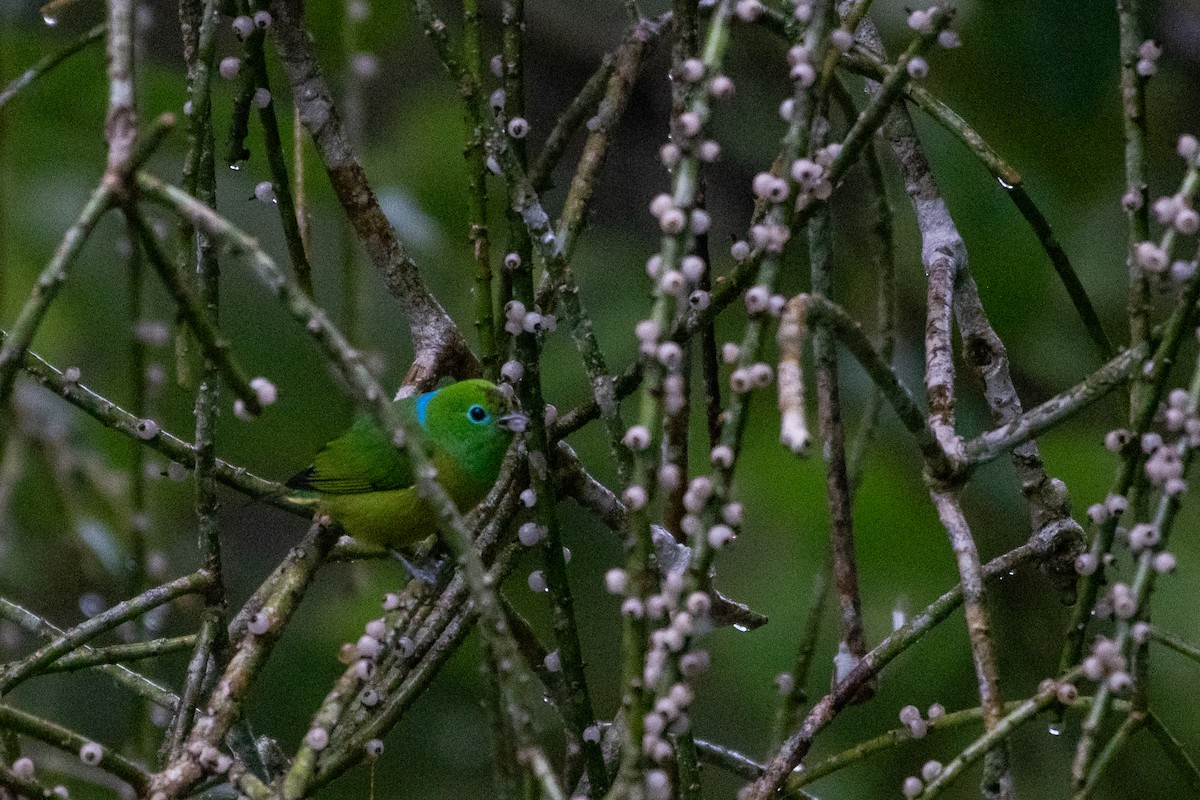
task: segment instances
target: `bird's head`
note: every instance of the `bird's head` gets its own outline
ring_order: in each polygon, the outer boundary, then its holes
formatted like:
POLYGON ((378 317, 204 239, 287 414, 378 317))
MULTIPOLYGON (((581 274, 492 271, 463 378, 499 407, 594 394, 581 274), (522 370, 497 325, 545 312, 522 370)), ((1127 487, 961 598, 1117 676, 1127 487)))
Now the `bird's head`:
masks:
POLYGON ((475 379, 451 384, 417 398, 416 416, 426 438, 433 447, 435 461, 442 462, 439 469, 449 469, 463 476, 469 475, 479 485, 489 485, 494 482, 514 434, 526 430, 528 418, 516 409, 510 393, 485 380, 475 379))
POLYGON ((528 417, 516 409, 511 394, 492 383, 482 379, 471 379, 452 384, 418 397, 416 409, 418 422, 427 433, 442 431, 470 440, 498 437, 507 440, 512 434, 523 432, 528 424, 528 417))

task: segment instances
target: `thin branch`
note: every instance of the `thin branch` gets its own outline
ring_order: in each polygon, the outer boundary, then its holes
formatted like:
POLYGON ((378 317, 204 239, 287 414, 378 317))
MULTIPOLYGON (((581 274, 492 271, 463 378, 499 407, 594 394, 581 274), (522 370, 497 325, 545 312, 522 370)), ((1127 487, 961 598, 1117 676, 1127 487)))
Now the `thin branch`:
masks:
MULTIPOLYGON (((875 220, 872 228, 877 244, 872 260, 878 273, 877 308, 876 316, 880 342, 878 349, 881 360, 886 364, 891 364, 896 340, 897 295, 892 206, 887 193, 879 151, 879 141, 873 140, 863 153, 868 178, 874 197, 873 211, 875 220)), ((857 433, 848 458, 847 470, 852 490, 856 492, 869 448, 875 435, 884 398, 879 386, 873 386, 867 407, 862 413, 857 433)), ((833 95, 842 105, 845 118, 850 120, 857 112, 842 82, 836 81, 831 84, 833 95)))
POLYGON ((965 748, 940 771, 937 776, 924 787, 924 791, 918 797, 922 800, 928 800, 938 795, 963 773, 966 768, 986 755, 994 752, 1023 724, 1044 708, 1057 701, 1057 692, 1061 683, 1070 682, 1076 679, 1078 671, 1066 674, 1060 681, 1047 681, 1035 695, 1004 715, 980 737, 965 748))
POLYGON ((1200 647, 1192 644, 1180 637, 1157 626, 1151 626, 1149 635, 1151 639, 1195 661, 1200 663, 1200 647))
POLYGON ((1150 713, 1147 719, 1147 726, 1149 731, 1164 752, 1183 777, 1189 789, 1194 792, 1200 792, 1200 769, 1185 749, 1182 743, 1175 735, 1164 726, 1161 720, 1157 715, 1150 713))
MULTIPOLYGON (((301 225, 302 196, 298 189, 295 201, 287 169, 287 160, 276 114, 276 104, 271 89, 263 47, 265 36, 257 27, 246 40, 243 58, 252 104, 257 106, 267 160, 272 179, 272 189, 291 263, 297 283, 303 291, 311 297, 315 297, 311 265, 301 225), (262 91, 271 99, 265 104, 254 102, 262 91)), ((297 184, 302 176, 297 173, 297 184)))
MULTIPOLYGON (((856 359, 895 411, 900 421, 913 435, 922 454, 937 474, 948 475, 955 469, 939 445, 931 426, 910 392, 900 381, 893 367, 887 364, 875 350, 859 325, 839 306, 819 295, 800 294, 790 300, 780 324, 781 347, 792 348, 791 341, 797 337, 801 347, 807 335, 810 320, 819 325, 826 326, 856 359)), ((785 389, 781 382, 780 391, 785 389)))
POLYGON ((400 301, 407 315, 415 354, 414 364, 405 382, 422 387, 431 386, 443 371, 463 379, 477 373, 479 366, 456 325, 426 287, 416 264, 409 256, 382 211, 361 164, 347 140, 328 85, 316 59, 313 42, 305 26, 300 0, 272 0, 270 5, 282 63, 291 83, 293 98, 303 124, 309 130, 333 188, 358 237, 391 293, 400 301))
POLYGON ((964 447, 968 459, 974 464, 985 463, 1023 443, 1032 440, 1106 396, 1115 389, 1125 384, 1144 361, 1150 351, 1152 342, 1146 341, 1136 347, 1122 351, 1106 364, 1075 386, 1031 409, 1005 425, 986 432, 967 442, 964 447))
POLYGON ((1085 783, 1074 795, 1074 800, 1085 800, 1101 785, 1100 781, 1105 771, 1119 752, 1128 744, 1133 735, 1145 727, 1147 723, 1147 717, 1145 713, 1135 709, 1130 712, 1114 734, 1108 741, 1102 751, 1093 764, 1085 783))
MULTIPOLYGON (((749 788, 743 800, 765 800, 771 798, 809 751, 815 736, 830 723, 862 687, 875 678, 884 667, 952 613, 963 602, 963 591, 960 583, 944 594, 869 651, 858 664, 835 689, 814 705, 802 723, 764 765, 764 773, 749 788)), ((982 574, 986 581, 1005 575, 1029 562, 1036 563, 1053 556, 1070 538, 1069 531, 1049 528, 1039 532, 1027 543, 983 565, 982 574)))
MULTIPOLYGON (((77 758, 82 747, 92 742, 86 737, 76 732, 30 713, 5 705, 0 705, 0 727, 41 741, 77 758)), ((93 766, 118 778, 141 794, 149 787, 150 775, 145 769, 109 747, 101 747, 99 760, 93 766)))
POLYGON ((18 367, 51 303, 57 295, 82 247, 101 217, 112 205, 113 195, 110 187, 102 183, 94 191, 75 222, 64 235, 53 257, 39 276, 30 295, 0 348, 0 403, 4 403, 10 395, 18 367))
MULTIPOLYGON (((1055 235, 1044 215, 1026 191, 1022 175, 1009 164, 955 111, 920 84, 910 83, 905 88, 906 96, 938 123, 962 142, 983 164, 1002 186, 1038 239, 1060 279, 1100 357, 1107 360, 1112 358, 1115 352, 1089 296, 1070 259, 1055 235)), ((847 60, 852 69, 877 80, 882 79, 892 67, 884 64, 880 55, 860 43, 847 60)))
POLYGON ((61 49, 40 59, 13 80, 0 91, 0 110, 22 90, 48 73, 71 56, 103 38, 107 29, 106 23, 101 23, 84 32, 61 49))
MULTIPOLYGON (((964 609, 981 704, 984 711, 984 728, 990 734, 1000 726, 1004 717, 1004 704, 999 684, 999 670, 989 618, 985 605, 983 572, 973 535, 963 514, 958 490, 932 487, 931 493, 941 521, 948 534, 962 581, 964 609)), ((995 748, 989 752, 983 779, 983 793, 985 797, 1010 798, 1015 797, 1006 738, 998 738, 995 748)))
POLYGON ((530 183, 538 193, 551 187, 551 177, 573 135, 594 113, 604 94, 614 67, 616 57, 614 53, 606 53, 600 64, 577 94, 559 116, 554 126, 544 142, 537 158, 529 171, 530 183))
MULTIPOLYGON (((1136 202, 1128 202, 1127 266, 1129 271, 1128 311, 1130 328, 1130 345, 1136 347, 1150 336, 1150 317, 1152 309, 1149 276, 1140 268, 1135 252, 1137 245, 1149 238, 1149 193, 1145 168, 1146 111, 1145 89, 1146 78, 1138 73, 1139 49, 1143 41, 1139 19, 1139 0, 1118 0, 1116 4, 1118 13, 1121 104, 1123 129, 1126 196, 1136 202)), ((1138 406, 1142 390, 1136 384, 1131 390, 1131 412, 1138 406)))
POLYGON ((154 639, 148 641, 94 648, 87 650, 75 649, 40 670, 42 674, 76 671, 101 665, 132 662, 156 657, 189 649, 196 643, 196 634, 188 634, 174 637, 154 639))
POLYGON ((0 692, 8 693, 21 682, 40 673, 45 667, 98 636, 129 620, 137 618, 151 610, 180 597, 205 591, 212 579, 209 574, 202 570, 184 576, 173 581, 153 588, 132 599, 124 601, 101 613, 65 631, 50 642, 24 658, 6 665, 0 673, 0 692))
MULTIPOLYGON (((859 763, 875 753, 890 751, 902 743, 917 741, 907 727, 900 727, 863 741, 845 750, 830 756, 796 773, 788 779, 786 786, 789 793, 797 788, 809 785, 836 772, 859 763)), ((933 733, 955 729, 967 723, 982 721, 983 711, 979 706, 949 713, 936 719, 928 719, 928 732, 933 733)), ((1069 707, 1075 709, 1085 709, 1091 706, 1092 697, 1080 697, 1069 707)), ((1009 714, 1020 709, 1025 701, 1010 701, 1005 704, 1005 713, 1009 714)))
POLYGON ((783 695, 776 718, 771 747, 776 748, 796 726, 802 706, 808 699, 808 682, 809 672, 817 647, 817 640, 820 634, 821 624, 827 605, 832 567, 831 554, 826 557, 823 567, 818 571, 813 580, 813 587, 808 615, 797 646, 794 664, 788 674, 791 685, 783 695))
POLYGON ((182 796, 205 772, 202 756, 206 750, 217 746, 240 716, 242 703, 287 623, 298 607, 317 570, 324 561, 337 537, 338 528, 316 522, 302 541, 293 550, 293 567, 265 603, 261 612, 267 626, 263 633, 246 635, 235 647, 232 656, 204 706, 204 712, 195 722, 185 744, 164 769, 153 777, 150 794, 170 798, 182 796))
MULTIPOLYGON (((171 711, 177 707, 179 699, 174 693, 154 682, 145 676, 122 665, 106 664, 96 667, 100 672, 161 708, 171 711)), ((10 621, 27 631, 48 640, 53 641, 65 636, 67 632, 32 612, 4 598, 0 598, 0 617, 10 621)), ((91 647, 85 645, 71 649, 71 654, 77 654, 81 657, 93 651, 91 647)))
MULTIPOLYGON (((193 445, 163 429, 154 421, 137 417, 89 389, 78 381, 70 378, 35 353, 27 351, 22 360, 22 367, 31 378, 91 416, 106 427, 150 448, 191 470, 195 465, 195 451, 193 445)), ((215 473, 218 480, 243 493, 299 515, 311 518, 313 502, 291 496, 289 489, 281 484, 255 476, 243 467, 239 467, 218 459, 215 464, 215 473)), ((0 331, 0 340, 6 340, 6 334, 0 331)))
MULTIPOLYGON (((839 609, 839 639, 854 660, 861 658, 868 649, 863 625, 857 561, 854 543, 852 497, 847 473, 845 437, 838 383, 838 365, 833 333, 824 326, 818 326, 813 337, 814 362, 816 374, 819 428, 822 444, 822 455, 826 463, 826 491, 830 522, 830 538, 832 571, 839 609)), ((828 294, 832 288, 832 238, 828 205, 823 205, 810 217, 808 229, 811 280, 814 292, 828 294)), ((856 697, 856 702, 869 699, 874 687, 868 684, 865 691, 856 697)), ((835 673, 832 679, 836 685, 839 675, 835 673)))
POLYGON ((107 73, 109 81, 108 110, 105 121, 105 136, 108 143, 108 153, 105 182, 112 190, 120 194, 125 191, 125 183, 134 163, 138 121, 135 105, 134 80, 134 0, 107 0, 107 73))
POLYGON ((206 358, 210 360, 236 395, 245 405, 247 413, 257 415, 262 414, 262 406, 247 374, 233 354, 230 341, 219 331, 214 316, 174 264, 170 263, 161 249, 154 233, 143 217, 135 216, 132 222, 148 258, 175 302, 178 310, 196 336, 206 358))

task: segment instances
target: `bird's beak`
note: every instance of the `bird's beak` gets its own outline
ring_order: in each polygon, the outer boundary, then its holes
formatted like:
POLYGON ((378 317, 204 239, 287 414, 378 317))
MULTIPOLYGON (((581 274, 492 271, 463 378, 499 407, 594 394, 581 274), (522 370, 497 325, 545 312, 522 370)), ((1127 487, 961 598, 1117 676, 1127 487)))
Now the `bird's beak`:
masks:
POLYGON ((501 416, 498 421, 499 426, 503 429, 515 433, 521 433, 525 431, 529 422, 528 418, 525 414, 514 412, 501 416))

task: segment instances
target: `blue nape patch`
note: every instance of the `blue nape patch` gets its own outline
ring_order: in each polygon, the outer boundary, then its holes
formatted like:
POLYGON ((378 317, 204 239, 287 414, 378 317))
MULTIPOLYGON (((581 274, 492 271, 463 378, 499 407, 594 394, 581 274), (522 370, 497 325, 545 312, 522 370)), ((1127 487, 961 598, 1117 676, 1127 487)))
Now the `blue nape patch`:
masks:
POLYGON ((416 410, 417 420, 418 424, 425 428, 427 409, 430 400, 441 390, 439 389, 420 395, 417 400, 416 410))

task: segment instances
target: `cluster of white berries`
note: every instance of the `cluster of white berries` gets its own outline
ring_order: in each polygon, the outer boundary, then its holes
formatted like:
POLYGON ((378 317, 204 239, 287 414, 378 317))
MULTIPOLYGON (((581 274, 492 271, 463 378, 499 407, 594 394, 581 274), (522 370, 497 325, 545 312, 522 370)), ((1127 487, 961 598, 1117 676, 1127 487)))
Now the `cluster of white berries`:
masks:
POLYGON ((1142 42, 1138 49, 1138 60, 1135 67, 1137 74, 1144 78, 1148 78, 1156 74, 1157 70, 1157 62, 1162 53, 1162 49, 1157 43, 1152 40, 1147 40, 1142 42))
MULTIPOLYGON (((769 288, 763 285, 757 285, 749 288, 744 296, 744 302, 748 314, 753 317, 767 312, 772 316, 777 317, 781 315, 787 301, 783 295, 779 294, 770 295, 769 288)), ((735 363, 738 359, 738 355, 734 355, 732 358, 728 359, 728 363, 735 363)))
POLYGON ((528 521, 519 525, 518 532, 518 539, 523 546, 527 547, 531 547, 535 546, 546 538, 547 532, 544 526, 542 526, 532 521, 528 521))
POLYGON ((911 12, 907 19, 907 24, 910 29, 922 35, 929 35, 933 32, 937 16, 942 11, 936 4, 923 9, 918 9, 911 12))
MULTIPOLYGON (((250 388, 255 394, 255 398, 259 406, 264 408, 274 404, 278 399, 278 390, 275 384, 263 376, 259 376, 252 379, 249 383, 250 388)), ((249 410, 243 400, 239 398, 234 401, 233 409, 235 417, 244 421, 251 421, 256 418, 249 410)))
POLYGON ((803 88, 809 88, 815 83, 817 76, 816 68, 812 62, 812 52, 805 44, 799 43, 789 48, 786 55, 789 67, 789 76, 794 83, 803 88))
POLYGON ((1128 499, 1121 495, 1110 494, 1103 503, 1097 503, 1090 506, 1086 512, 1092 524, 1100 525, 1112 518, 1119 517, 1128 509, 1128 499))
MULTIPOLYGON (((647 598, 643 612, 648 618, 665 624, 653 631, 642 677, 644 686, 654 688, 662 682, 669 659, 674 655, 678 655, 681 672, 686 680, 694 677, 706 670, 710 660, 707 652, 701 650, 685 651, 697 626, 697 619, 706 616, 711 606, 711 597, 705 592, 694 592, 683 598, 684 579, 682 571, 668 572, 663 581, 660 593, 647 598)), ((691 726, 687 711, 694 700, 694 691, 688 683, 681 681, 664 688, 659 692, 652 711, 644 717, 643 752, 659 764, 672 757, 672 749, 665 736, 685 733, 691 726)))
MULTIPOLYGON (((1196 275, 1197 265, 1196 260, 1181 260, 1171 261, 1168 249, 1152 241, 1142 241, 1134 246, 1134 261, 1141 270, 1152 275, 1159 275, 1178 285, 1190 280, 1196 275)), ((1192 198, 1184 193, 1165 195, 1154 200, 1149 209, 1155 221, 1180 235, 1189 236, 1200 232, 1200 214, 1192 206, 1192 198)), ((1177 145, 1177 152, 1189 165, 1194 163, 1200 153, 1200 140, 1190 134, 1180 136, 1177 145)), ((1131 191, 1122 197, 1122 204, 1130 212, 1136 211, 1142 204, 1140 192, 1131 191)))
MULTIPOLYGON (((223 753, 215 746, 208 744, 193 743, 188 750, 197 760, 201 767, 212 773, 219 774, 224 774, 228 772, 234 763, 231 757, 223 753)), ((81 749, 81 760, 84 754, 81 749)))
MULTIPOLYGON (((542 314, 539 306, 529 311, 520 300, 510 300, 505 304, 504 311, 506 321, 504 327, 505 331, 512 335, 517 335, 525 333, 552 332, 557 329, 557 319, 554 315, 542 314)), ((506 256, 506 265, 509 260, 506 256)))
MULTIPOLYGON (((621 607, 621 614, 638 618, 647 618, 663 624, 652 632, 642 677, 644 686, 652 688, 661 683, 669 660, 674 655, 678 655, 680 671, 685 680, 693 679, 707 670, 711 659, 707 651, 686 649, 701 620, 706 619, 711 607, 711 598, 707 593, 699 591, 683 596, 684 582, 682 570, 669 572, 663 579, 660 592, 649 596, 644 602, 630 593, 632 587, 627 572, 619 568, 609 569, 605 576, 606 589, 613 594, 624 597, 621 607)), ((643 751, 653 759, 660 762, 671 757, 671 747, 664 738, 665 734, 681 734, 689 728, 687 710, 694 699, 694 692, 686 682, 677 682, 666 688, 655 701, 654 710, 644 718, 643 751)))
MULTIPOLYGON (((1200 214, 1190 207, 1188 197, 1176 195, 1159 197, 1151 206, 1151 211, 1156 221, 1161 224, 1170 226, 1179 233, 1185 235, 1191 235, 1200 230, 1200 214)), ((1145 245, 1154 243, 1143 242, 1138 245, 1139 262, 1145 257, 1151 257, 1155 254, 1145 245), (1146 256, 1142 256, 1142 251, 1146 251, 1146 256)))
MULTIPOLYGON (((1190 411, 1190 397, 1187 391, 1177 388, 1170 393, 1160 415, 1168 431, 1179 434, 1176 443, 1168 444, 1158 432, 1146 432, 1135 443, 1133 433, 1124 429, 1110 431, 1105 438, 1105 448, 1115 453, 1122 453, 1132 446, 1138 446, 1147 457, 1143 468, 1147 479, 1167 497, 1176 497, 1187 491, 1187 482, 1183 479, 1185 449, 1200 447, 1200 418, 1190 411)), ((1116 527, 1116 537, 1125 542, 1134 555, 1153 551, 1151 566, 1159 574, 1169 574, 1176 568, 1176 557, 1168 551, 1153 552, 1162 544, 1162 531, 1155 523, 1141 522, 1128 527, 1116 527)), ((1117 582, 1097 602, 1095 612, 1101 618, 1133 619, 1137 612, 1137 602, 1131 587, 1117 582)), ((1094 504, 1087 509, 1089 520, 1096 525, 1101 525, 1120 517, 1129 507, 1129 499, 1120 495, 1109 495, 1103 503, 1094 504)), ((1088 552, 1077 556, 1074 568, 1079 575, 1091 575, 1099 568, 1100 560, 1095 553, 1088 552)), ((1113 554, 1106 554, 1103 561, 1106 565, 1113 562, 1113 554)))
POLYGON ((920 711, 915 705, 907 705, 901 708, 898 716, 900 721, 908 730, 913 739, 923 738, 928 732, 928 725, 945 715, 945 709, 941 704, 935 703, 928 708, 926 718, 922 718, 920 711))
MULTIPOLYGON (((649 207, 652 215, 656 218, 663 233, 670 235, 677 235, 690 228, 691 232, 698 235, 708 232, 712 219, 704 209, 694 209, 687 211, 677 206, 674 198, 666 193, 660 193, 653 198, 649 207)), ((651 278, 662 280, 662 259, 658 256, 657 268, 652 269, 648 261, 647 272, 651 278)))
POLYGON ((1044 696, 1053 696, 1061 705, 1070 706, 1078 699, 1079 691, 1073 683, 1052 678, 1048 678, 1039 682, 1038 693, 1044 696))
MULTIPOLYGON (((686 406, 685 382, 683 374, 679 371, 681 356, 675 360, 674 366, 670 366, 664 360, 663 364, 673 371, 665 376, 663 386, 663 404, 665 413, 672 416, 681 413, 686 406)), ((660 351, 660 361, 662 356, 660 351)))
POLYGON ((740 394, 744 394, 755 388, 764 388, 770 385, 774 376, 774 372, 770 365, 763 362, 759 362, 748 366, 735 369, 730 375, 730 385, 733 392, 740 394))
MULTIPOLYGON (((657 763, 662 763, 671 759, 673 751, 666 735, 678 736, 690 729, 690 720, 687 712, 695 697, 693 689, 686 682, 677 682, 655 700, 653 711, 643 717, 643 752, 657 763)), ((647 659, 648 666, 652 655, 663 651, 659 649, 653 649, 647 659)))
MULTIPOLYGON (((1151 432, 1143 435, 1141 445, 1148 457, 1144 466, 1145 475, 1150 482, 1169 496, 1177 496, 1186 491, 1187 484, 1183 477, 1184 463, 1179 447, 1165 444, 1159 434, 1151 432)), ((1191 447, 1190 436, 1186 444, 1191 447)))
POLYGON ((1116 694, 1125 694, 1132 690, 1134 682, 1132 677, 1127 670, 1127 661, 1114 641, 1106 637, 1100 636, 1093 643, 1090 655, 1083 660, 1081 667, 1084 676, 1091 681, 1103 682, 1110 691, 1116 694))
POLYGON ((791 235, 791 230, 786 224, 760 223, 751 227, 749 234, 750 246, 761 252, 778 253, 782 251, 791 235))
MULTIPOLYGON (((389 632, 389 627, 385 618, 380 617, 366 623, 363 634, 356 642, 343 644, 338 660, 352 667, 356 678, 365 683, 376 675, 378 661, 383 655, 389 632)), ((374 707, 383 700, 377 689, 367 687, 359 694, 359 701, 368 708, 374 707)), ((395 643, 394 650, 402 658, 408 658, 415 651, 415 644, 407 637, 400 637, 395 643)), ((384 597, 383 608, 389 611, 399 609, 405 602, 399 594, 389 593, 384 597)), ((313 749, 322 749, 324 745, 318 746, 310 744, 313 749)), ((320 734, 309 733, 320 739, 320 734)))
POLYGON ((935 760, 928 760, 922 767, 920 776, 907 776, 902 785, 902 794, 907 798, 915 798, 923 792, 926 784, 933 782, 942 773, 943 765, 935 760))
MULTIPOLYGON (((742 504, 737 502, 727 503, 721 507, 720 520, 705 531, 701 514, 713 495, 713 484, 711 478, 704 476, 697 476, 690 482, 682 500, 686 512, 680 522, 682 532, 691 538, 703 532, 709 545, 715 549, 723 549, 736 538, 737 530, 743 524, 744 512, 742 504)), ((733 465, 734 454, 729 446, 717 445, 710 454, 710 461, 717 469, 728 469, 733 465)), ((679 475, 674 469, 667 475, 660 474, 660 480, 675 487, 679 482, 679 475)))
POLYGON ((239 40, 246 40, 255 30, 266 31, 271 27, 273 20, 271 15, 268 11, 260 10, 251 15, 239 15, 231 23, 233 31, 239 40))
POLYGON ((796 201, 796 210, 801 210, 815 200, 825 200, 831 195, 833 188, 829 174, 829 168, 841 153, 841 144, 834 142, 819 148, 814 154, 812 159, 800 158, 793 162, 790 169, 791 176, 799 188, 796 201))
MULTIPOLYGON (((921 35, 928 36, 932 34, 938 21, 938 15, 944 13, 942 9, 935 5, 924 9, 919 9, 912 11, 907 19, 908 27, 921 35)), ((929 67, 924 58, 914 57, 907 62, 906 68, 911 78, 920 80, 927 76, 929 67)), ((937 41, 940 46, 946 49, 953 49, 961 46, 961 39, 957 33, 948 29, 940 31, 937 35, 937 41)))

